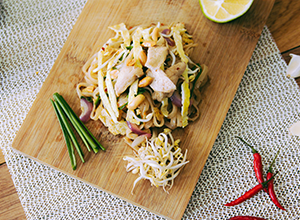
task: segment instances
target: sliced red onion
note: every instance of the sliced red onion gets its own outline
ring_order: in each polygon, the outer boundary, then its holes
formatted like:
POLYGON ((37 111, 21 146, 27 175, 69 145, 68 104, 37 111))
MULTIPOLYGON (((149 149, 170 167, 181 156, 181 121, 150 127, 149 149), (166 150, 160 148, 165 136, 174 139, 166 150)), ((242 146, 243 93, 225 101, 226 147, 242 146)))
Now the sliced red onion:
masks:
POLYGON ((173 95, 170 97, 170 99, 175 106, 180 107, 182 106, 182 101, 180 96, 178 92, 179 91, 174 91, 173 95))
POLYGON ((131 123, 128 121, 126 121, 128 126, 131 131, 139 135, 144 135, 148 138, 152 137, 151 136, 151 133, 148 133, 142 130, 135 124, 131 123))
MULTIPOLYGON (((167 42, 169 46, 175 46, 175 42, 169 37, 167 36, 163 36, 164 38, 167 42)), ((171 30, 169 29, 164 29, 161 33, 164 35, 169 35, 171 32, 171 30)))
POLYGON ((79 117, 82 122, 86 122, 90 119, 90 115, 91 113, 93 108, 93 104, 84 98, 81 98, 80 101, 82 112, 80 116, 79 117))
POLYGON ((175 43, 171 38, 165 37, 164 38, 167 42, 169 46, 175 46, 175 43))
POLYGON ((162 32, 162 34, 169 35, 171 31, 170 29, 164 29, 162 32))

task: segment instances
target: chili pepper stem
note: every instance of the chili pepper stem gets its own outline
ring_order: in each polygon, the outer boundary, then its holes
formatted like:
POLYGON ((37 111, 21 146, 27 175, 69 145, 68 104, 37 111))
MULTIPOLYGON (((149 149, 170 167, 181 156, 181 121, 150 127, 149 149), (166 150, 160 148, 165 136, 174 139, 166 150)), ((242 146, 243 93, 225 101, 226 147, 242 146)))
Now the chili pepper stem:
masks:
POLYGON ((268 183, 272 180, 274 179, 275 175, 277 175, 278 171, 273 175, 272 176, 272 177, 264 182, 262 183, 261 183, 265 189, 266 188, 268 187, 268 183))
MULTIPOLYGON (((264 181, 263 172, 263 168, 261 156, 256 149, 255 149, 249 144, 240 137, 237 136, 238 140, 239 139, 249 147, 251 148, 253 155, 254 159, 253 160, 253 166, 255 173, 256 176, 259 183, 263 183, 264 181)), ((264 188, 264 190, 266 193, 268 192, 267 189, 264 188)))
POLYGON ((279 149, 276 154, 273 160, 270 165, 268 170, 267 173, 270 173, 268 172, 272 173, 272 167, 275 162, 276 159, 279 154, 280 150, 281 149, 279 149))
POLYGON ((253 154, 256 153, 258 153, 258 151, 252 146, 245 141, 240 137, 238 136, 234 136, 239 139, 245 144, 249 147, 251 148, 253 154))

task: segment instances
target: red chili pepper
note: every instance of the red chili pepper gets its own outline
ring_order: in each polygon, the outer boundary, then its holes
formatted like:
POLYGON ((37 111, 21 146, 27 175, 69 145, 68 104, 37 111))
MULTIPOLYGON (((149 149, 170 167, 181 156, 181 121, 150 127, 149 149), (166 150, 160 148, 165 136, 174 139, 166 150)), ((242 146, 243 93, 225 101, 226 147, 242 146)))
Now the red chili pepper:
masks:
POLYGON ((266 219, 258 217, 250 216, 234 216, 236 217, 232 217, 228 220, 266 220, 266 219))
MULTIPOLYGON (((255 147, 253 147, 242 139, 243 138, 237 137, 238 138, 244 143, 251 148, 253 155, 254 159, 253 161, 253 165, 256 177, 259 183, 263 183, 264 182, 263 173, 263 169, 261 156, 258 152, 258 151, 253 148, 255 147)), ((264 191, 267 192, 267 189, 265 188, 264 187, 264 191)))
POLYGON ((248 191, 244 194, 235 200, 229 203, 225 204, 225 206, 233 206, 237 205, 254 196, 255 195, 264 188, 266 188, 268 187, 268 183, 272 180, 277 173, 275 173, 270 179, 262 183, 260 183, 253 188, 248 191))
MULTIPOLYGON (((274 183, 273 185, 274 180, 272 179, 268 184, 268 192, 271 199, 276 206, 281 209, 285 211, 287 210, 282 206, 278 200, 276 195, 275 192, 274 187, 274 183)), ((272 167, 279 153, 279 151, 278 151, 268 170, 267 175, 267 180, 268 180, 273 177, 272 167)))
POLYGON ((228 220, 266 220, 266 219, 258 217, 250 216, 234 216, 236 217, 232 217, 228 220))

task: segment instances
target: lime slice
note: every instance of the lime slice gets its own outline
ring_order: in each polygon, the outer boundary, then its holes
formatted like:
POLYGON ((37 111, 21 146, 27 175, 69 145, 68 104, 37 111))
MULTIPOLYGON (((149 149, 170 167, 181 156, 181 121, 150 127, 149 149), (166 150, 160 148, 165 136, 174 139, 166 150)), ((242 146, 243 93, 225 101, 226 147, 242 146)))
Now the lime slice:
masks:
POLYGON ((241 16, 248 11, 253 2, 253 0, 199 0, 201 8, 203 13, 208 19, 218 23, 225 23, 233 20, 241 16))

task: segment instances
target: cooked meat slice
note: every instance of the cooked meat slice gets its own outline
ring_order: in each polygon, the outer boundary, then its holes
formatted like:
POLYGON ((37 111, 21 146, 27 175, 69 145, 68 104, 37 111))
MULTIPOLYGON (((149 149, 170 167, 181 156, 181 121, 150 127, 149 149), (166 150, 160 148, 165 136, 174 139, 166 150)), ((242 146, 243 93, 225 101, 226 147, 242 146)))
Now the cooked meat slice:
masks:
POLYGON ((116 95, 118 96, 126 90, 137 78, 142 76, 143 75, 144 75, 143 71, 141 68, 133 66, 128 66, 125 64, 124 64, 119 73, 118 76, 115 86, 116 95))
POLYGON ((152 72, 149 68, 146 73, 148 73, 146 74, 154 79, 150 85, 151 88, 155 91, 168 93, 174 91, 176 88, 175 84, 171 81, 161 69, 156 69, 153 71, 152 72))
POLYGON ((176 85, 179 78, 185 70, 186 68, 186 64, 184 62, 180 62, 176 64, 167 69, 166 70, 165 72, 166 74, 175 85, 176 85))
POLYGON ((145 64, 146 67, 153 70, 153 69, 157 69, 161 67, 165 60, 167 55, 168 55, 168 51, 167 47, 163 46, 155 46, 149 48, 147 54, 147 61, 145 64))
POLYGON ((172 96, 173 93, 176 89, 176 85, 179 78, 185 70, 186 69, 186 65, 184 62, 180 62, 169 68, 164 72, 160 69, 155 69, 157 70, 151 71, 149 68, 147 72, 146 72, 148 76, 149 76, 155 79, 153 81, 150 85, 150 86, 154 91, 153 95, 152 93, 152 98, 161 102, 163 98, 172 96))

